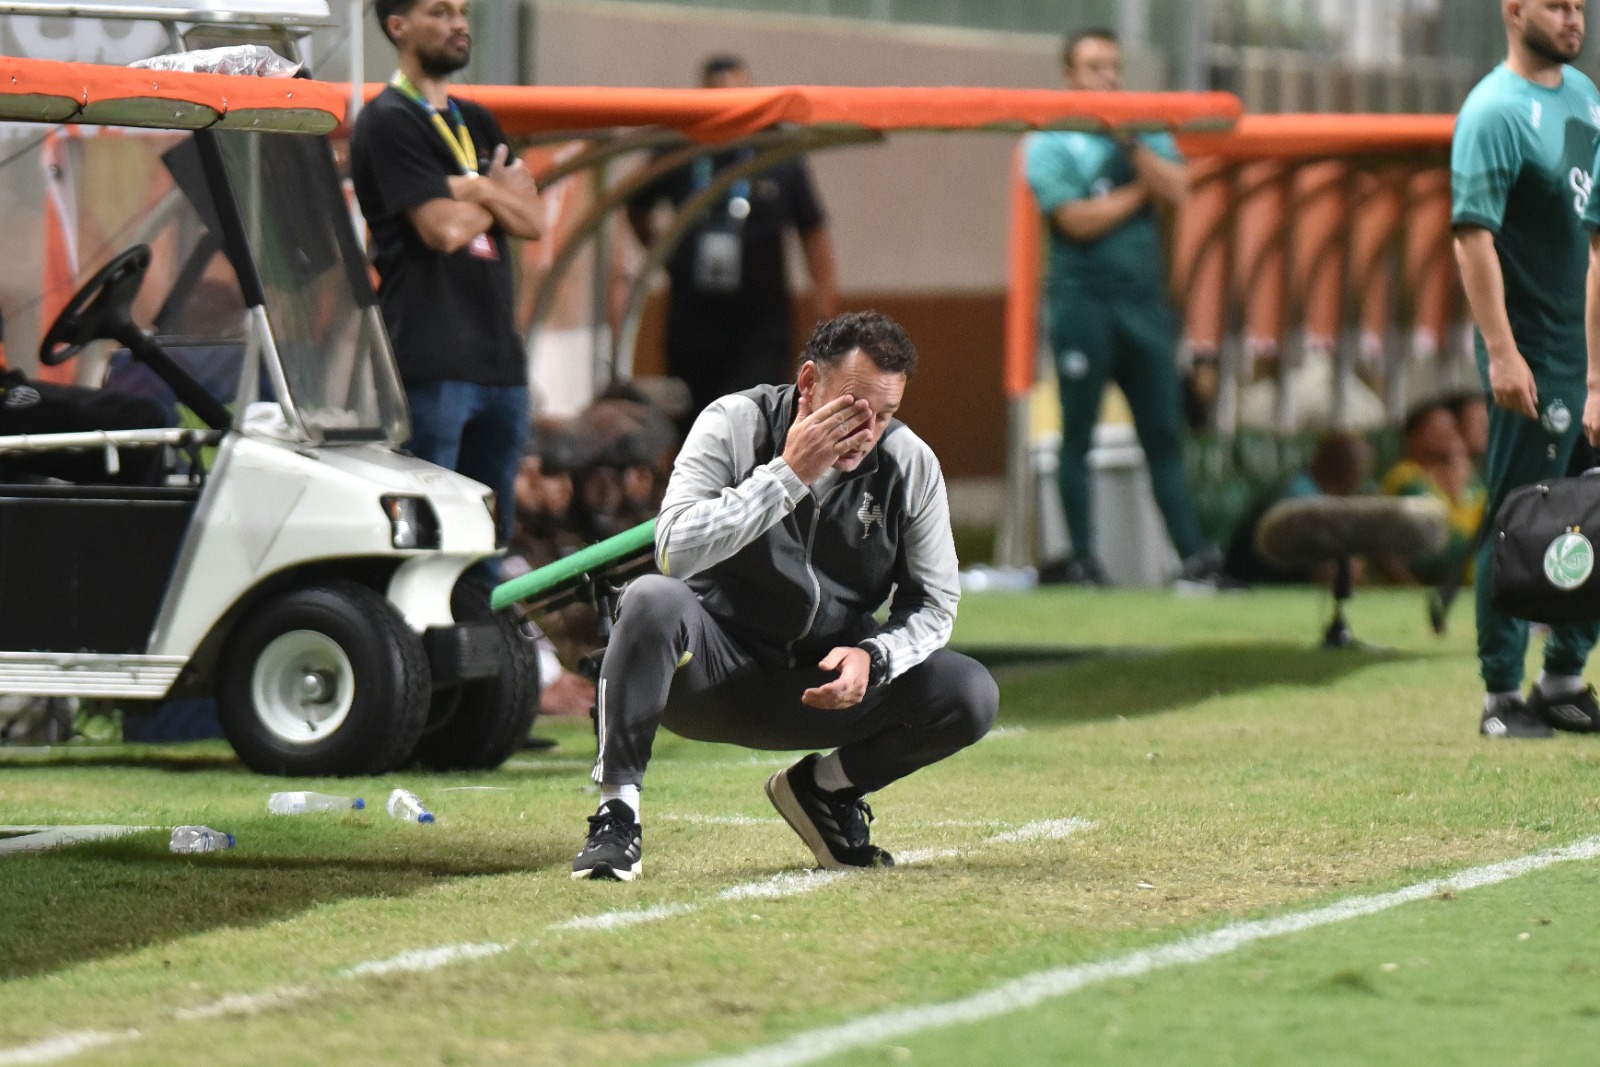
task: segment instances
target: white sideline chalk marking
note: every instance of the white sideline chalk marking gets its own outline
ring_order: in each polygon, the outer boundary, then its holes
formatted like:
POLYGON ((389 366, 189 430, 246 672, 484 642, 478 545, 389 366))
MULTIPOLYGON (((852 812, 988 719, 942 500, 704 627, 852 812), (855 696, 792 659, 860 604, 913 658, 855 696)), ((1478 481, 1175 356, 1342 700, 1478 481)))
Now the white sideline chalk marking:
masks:
POLYGON ((812 870, 796 872, 785 872, 762 882, 736 885, 718 894, 718 900, 735 901, 753 899, 778 899, 814 890, 847 876, 847 872, 824 870, 812 870))
POLYGON ((515 945, 495 943, 466 943, 405 952, 389 959, 364 962, 341 972, 341 977, 357 977, 430 971, 461 961, 489 957, 509 951, 515 945))
POLYGON ((854 1049, 957 1024, 978 1022, 1010 1014, 1092 985, 1116 979, 1136 977, 1173 966, 1200 963, 1230 953, 1255 942, 1370 915, 1433 896, 1444 890, 1463 891, 1501 883, 1562 863, 1600 857, 1600 837, 1592 837, 1566 846, 1420 883, 1385 894, 1351 898, 1320 908, 1267 920, 1236 923, 1208 933, 1103 961, 1067 966, 1024 976, 964 999, 884 1012, 797 1034, 784 1041, 729 1056, 701 1061, 696 1067, 798 1067, 854 1049))
MULTIPOLYGON (((389 959, 363 962, 338 973, 338 978, 351 979, 435 970, 459 962, 498 955, 516 947, 516 942, 504 943, 462 943, 404 952, 389 959)), ((178 1023, 245 1015, 292 1006, 313 997, 318 987, 279 987, 256 994, 228 994, 210 1003, 174 1010, 169 1017, 178 1023)), ((138 1030, 108 1033, 88 1031, 70 1033, 29 1045, 0 1050, 0 1067, 55 1063, 114 1042, 137 1040, 143 1036, 138 1030)), ((762 881, 733 886, 717 895, 719 901, 777 899, 809 892, 851 876, 855 872, 812 870, 785 872, 762 881)), ((578 917, 551 925, 552 930, 609 931, 682 916, 701 910, 698 904, 671 904, 578 917)), ((1094 825, 1087 820, 1073 818, 1038 822, 986 839, 983 844, 1061 838, 1094 825)), ((897 862, 903 865, 964 855, 961 849, 906 851, 897 862)))
POLYGON ((1028 732, 1025 726, 997 726, 990 729, 982 740, 1006 737, 1022 736, 1028 732))
POLYGON ((79 1031, 60 1035, 31 1044, 0 1051, 0 1067, 22 1067, 28 1065, 53 1063, 95 1049, 123 1041, 136 1039, 141 1036, 136 1029, 118 1032, 79 1031))
POLYGON ((774 818, 761 818, 749 816, 716 816, 692 815, 666 815, 661 817, 667 821, 682 822, 699 825, 757 826, 758 825, 780 825, 782 820, 774 818))
POLYGON ((1031 823, 1012 831, 1001 833, 987 839, 986 844, 997 844, 1016 843, 1037 840, 1058 840, 1092 827, 1092 822, 1078 818, 1070 818, 1031 823))
MULTIPOLYGON (((717 900, 779 899, 813 891, 857 872, 829 870, 786 871, 761 881, 736 885, 718 894, 717 900)), ((638 909, 612 911, 565 921, 551 926, 551 930, 612 930, 675 917, 699 910, 700 905, 682 904, 638 909)), ((1086 820, 1072 818, 1028 824, 1019 829, 985 839, 982 845, 1001 844, 1027 840, 1058 839, 1094 825, 1086 820)), ((897 858, 897 865, 906 866, 938 859, 958 858, 968 853, 965 849, 926 849, 902 852, 897 858)))
POLYGON ((250 1015, 296 1004, 309 998, 315 990, 303 987, 281 987, 254 994, 229 994, 209 1003, 173 1011, 172 1017, 175 1021, 188 1022, 242 1015, 250 1015))
POLYGON ((593 767, 594 761, 590 759, 574 759, 553 758, 545 759, 511 760, 502 765, 505 769, 518 770, 536 770, 581 768, 588 769, 593 767))
POLYGON ((43 851, 89 841, 111 839, 156 828, 141 826, 109 825, 87 825, 83 826, 0 826, 0 832, 24 833, 24 836, 0 840, 0 855, 25 853, 43 851))
POLYGON ((698 910, 696 906, 684 904, 657 905, 651 908, 608 912, 590 916, 581 916, 551 925, 551 930, 611 930, 679 916, 698 910))

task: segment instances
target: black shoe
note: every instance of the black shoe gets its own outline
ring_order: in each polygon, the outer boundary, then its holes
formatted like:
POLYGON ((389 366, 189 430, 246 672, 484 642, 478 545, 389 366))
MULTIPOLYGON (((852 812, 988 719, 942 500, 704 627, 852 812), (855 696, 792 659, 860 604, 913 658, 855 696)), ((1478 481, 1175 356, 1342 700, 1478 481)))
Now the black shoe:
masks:
POLYGON ((622 800, 612 800, 601 806, 597 813, 588 819, 590 830, 585 845, 573 862, 571 878, 576 879, 592 879, 630 881, 642 870, 642 831, 631 808, 622 800))
POLYGON ((1485 708, 1480 724, 1480 734, 1487 737, 1514 738, 1551 738, 1554 734, 1552 728, 1531 713, 1527 705, 1519 698, 1502 701, 1493 711, 1485 708))
POLYGON ((1600 705, 1597 701, 1595 687, 1591 685, 1577 692, 1546 697, 1536 682, 1526 702, 1527 711, 1539 720, 1555 729, 1582 733, 1600 732, 1600 705))
POLYGON ((817 788, 814 771, 819 755, 812 753, 787 769, 775 773, 765 784, 766 793, 777 810, 813 852, 820 866, 833 870, 893 866, 893 859, 889 852, 870 844, 868 825, 872 820, 871 809, 860 796, 849 792, 829 793, 817 788))
POLYGON ((1113 583, 1098 561, 1091 557, 1076 557, 1071 559, 1059 560, 1040 566, 1038 573, 1039 585, 1067 585, 1104 588, 1111 587, 1113 583))
POLYGON ((1173 586, 1181 591, 1200 592, 1239 591, 1247 588, 1246 584, 1224 572, 1224 558, 1216 545, 1210 545, 1181 560, 1179 572, 1173 586))

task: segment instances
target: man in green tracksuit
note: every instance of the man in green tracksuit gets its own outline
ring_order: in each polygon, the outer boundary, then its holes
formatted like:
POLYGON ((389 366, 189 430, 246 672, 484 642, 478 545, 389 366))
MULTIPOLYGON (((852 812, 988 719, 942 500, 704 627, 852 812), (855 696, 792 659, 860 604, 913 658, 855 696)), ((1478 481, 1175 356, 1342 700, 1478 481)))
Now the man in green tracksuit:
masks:
MULTIPOLYGON (((1041 579, 1076 584, 1109 585, 1095 552, 1087 460, 1106 382, 1114 380, 1126 395, 1150 471, 1154 497, 1182 563, 1181 578, 1214 585, 1220 572, 1221 553, 1202 536, 1185 469, 1181 390, 1175 363, 1176 335, 1156 206, 1181 202, 1187 192, 1187 171, 1171 135, 1125 138, 1062 131, 1032 135, 1026 147, 1026 176, 1051 227, 1048 296, 1050 342, 1056 358, 1063 423, 1058 479, 1072 550, 1070 559, 1042 568, 1041 579)), ((1103 29, 1072 33, 1063 50, 1063 69, 1069 88, 1094 91, 1120 90, 1122 54, 1114 34, 1103 29)))
MULTIPOLYGON (((1486 476, 1490 516, 1513 488, 1564 475, 1579 434, 1585 401, 1584 283, 1588 243, 1581 221, 1589 199, 1600 109, 1600 96, 1591 80, 1568 65, 1581 52, 1585 23, 1580 0, 1503 0, 1509 57, 1472 90, 1460 114, 1452 147, 1452 209, 1456 255, 1477 329, 1476 351, 1484 387, 1492 397, 1486 476)), ((1550 737, 1553 726, 1590 732, 1600 725, 1600 710, 1581 676, 1600 624, 1554 626, 1545 646, 1543 670, 1525 702, 1520 691, 1528 639, 1527 622, 1497 613, 1491 606, 1492 544, 1484 543, 1476 570, 1478 648, 1486 696, 1479 730, 1487 737, 1550 737)))

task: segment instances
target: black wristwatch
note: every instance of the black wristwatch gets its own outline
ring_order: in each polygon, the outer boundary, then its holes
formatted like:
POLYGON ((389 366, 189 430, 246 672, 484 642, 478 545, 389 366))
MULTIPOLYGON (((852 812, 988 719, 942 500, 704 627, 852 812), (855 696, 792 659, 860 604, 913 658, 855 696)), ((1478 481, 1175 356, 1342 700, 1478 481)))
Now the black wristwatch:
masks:
POLYGON ((889 662, 886 654, 879 643, 873 639, 861 642, 856 646, 869 653, 869 666, 868 689, 875 689, 887 683, 889 675, 889 662))

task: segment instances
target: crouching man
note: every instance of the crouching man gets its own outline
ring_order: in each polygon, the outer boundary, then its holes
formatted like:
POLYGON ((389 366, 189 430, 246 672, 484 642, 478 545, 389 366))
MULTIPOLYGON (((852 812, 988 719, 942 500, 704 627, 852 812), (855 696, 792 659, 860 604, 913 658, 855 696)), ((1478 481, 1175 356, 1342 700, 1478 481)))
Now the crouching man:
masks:
POLYGON ((977 742, 989 730, 998 709, 998 687, 980 663, 946 648, 959 595, 958 570, 942 473, 930 447, 894 418, 917 358, 912 342, 895 322, 876 312, 848 313, 818 326, 807 345, 796 385, 759 387, 720 398, 698 417, 677 459, 659 515, 655 548, 661 573, 636 580, 625 593, 603 664, 597 694, 599 749, 594 773, 602 799, 571 877, 631 880, 641 869, 640 788, 660 726, 687 738, 772 750, 832 748, 826 755, 810 754, 766 782, 767 796, 826 869, 892 866, 892 856, 869 840, 867 794, 977 742), (873 613, 888 600, 891 611, 881 627, 873 613))

